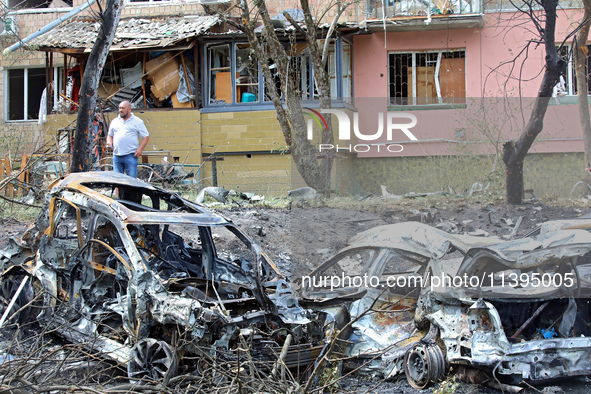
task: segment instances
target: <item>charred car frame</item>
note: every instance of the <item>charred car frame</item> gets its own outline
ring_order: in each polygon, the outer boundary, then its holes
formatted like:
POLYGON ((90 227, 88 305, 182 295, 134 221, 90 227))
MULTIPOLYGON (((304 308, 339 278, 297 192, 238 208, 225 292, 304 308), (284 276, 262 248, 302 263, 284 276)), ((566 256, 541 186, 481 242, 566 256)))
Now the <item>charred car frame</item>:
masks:
POLYGON ((41 214, 20 240, 13 239, 9 247, 0 253, 2 276, 1 294, 9 305, 12 317, 22 322, 35 318, 67 339, 126 366, 131 380, 167 380, 176 374, 197 369, 202 355, 230 361, 236 358, 235 349, 245 343, 260 360, 275 360, 283 347, 287 352, 284 363, 288 367, 304 367, 315 360, 320 351, 323 337, 319 324, 310 321, 294 295, 289 284, 257 246, 230 221, 175 194, 121 174, 105 172, 72 174, 52 184, 41 214))

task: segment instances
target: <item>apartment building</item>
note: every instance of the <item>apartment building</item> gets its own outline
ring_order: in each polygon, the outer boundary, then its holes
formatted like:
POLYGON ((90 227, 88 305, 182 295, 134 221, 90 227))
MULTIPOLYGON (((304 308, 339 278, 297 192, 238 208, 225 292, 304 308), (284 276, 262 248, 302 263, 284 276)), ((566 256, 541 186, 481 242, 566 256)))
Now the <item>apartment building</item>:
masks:
MULTIPOLYGON (((517 137, 540 83, 544 58, 543 47, 533 45, 525 52, 521 49, 532 38, 533 23, 514 7, 503 2, 475 0, 466 1, 370 0, 349 6, 330 41, 328 68, 334 105, 353 120, 356 113, 361 134, 372 134, 386 118, 413 114, 417 120, 412 129, 416 142, 398 131, 372 140, 372 144, 337 140, 333 153, 333 188, 358 193, 379 192, 382 184, 395 193, 458 189, 475 180, 482 181, 502 165, 496 154, 504 141, 517 137), (400 149, 384 149, 394 142, 400 149)), ((219 18, 219 12, 232 13, 232 3, 202 5, 196 2, 152 1, 128 1, 123 11, 118 31, 102 75, 99 96, 115 103, 125 98, 134 102, 134 112, 144 120, 151 134, 148 150, 167 152, 174 162, 199 167, 202 185, 216 185, 261 193, 280 194, 301 182, 294 169, 262 77, 259 60, 254 59, 245 36, 219 18), (178 87, 188 74, 188 88, 178 87)), ((76 83, 81 80, 86 60, 98 27, 95 4, 30 42, 30 46, 2 58, 3 76, 1 89, 4 136, 26 136, 27 149, 49 143, 62 144, 76 117, 76 83), (47 122, 38 122, 41 97, 46 88, 47 122)), ((545 127, 525 164, 526 187, 545 194, 564 192, 582 176, 582 133, 578 121, 574 75, 567 44, 561 50, 568 62, 545 121, 545 127)), ((298 18, 297 2, 269 1, 269 7, 291 48, 292 62, 305 108, 317 108, 317 93, 309 54, 302 38, 289 41, 289 26, 280 15, 286 10, 298 18)), ((55 2, 11 4, 5 18, 21 39, 85 3, 79 1, 69 4, 55 2)), ((560 8, 556 43, 564 41, 583 17, 578 3, 564 4, 560 8)), ((331 11, 320 21, 325 33, 335 13, 331 11)), ((4 47, 15 41, 8 31, 3 37, 4 47)), ((104 111, 107 121, 117 113, 104 111)))

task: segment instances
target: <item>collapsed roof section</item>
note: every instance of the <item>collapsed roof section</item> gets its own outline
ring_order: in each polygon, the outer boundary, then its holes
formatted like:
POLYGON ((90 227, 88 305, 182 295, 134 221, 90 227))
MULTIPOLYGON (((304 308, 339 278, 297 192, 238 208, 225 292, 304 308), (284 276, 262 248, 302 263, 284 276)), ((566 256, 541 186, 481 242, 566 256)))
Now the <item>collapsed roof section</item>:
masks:
MULTIPOLYGON (((119 23, 115 37, 110 50, 115 51, 156 48, 168 48, 173 49, 187 40, 208 32, 215 26, 219 25, 221 21, 217 16, 196 15, 194 16, 154 18, 136 18, 122 19, 119 23)), ((100 21, 91 19, 78 19, 62 25, 31 41, 30 44, 42 51, 73 53, 89 53, 98 35, 98 31, 101 25, 100 21)))

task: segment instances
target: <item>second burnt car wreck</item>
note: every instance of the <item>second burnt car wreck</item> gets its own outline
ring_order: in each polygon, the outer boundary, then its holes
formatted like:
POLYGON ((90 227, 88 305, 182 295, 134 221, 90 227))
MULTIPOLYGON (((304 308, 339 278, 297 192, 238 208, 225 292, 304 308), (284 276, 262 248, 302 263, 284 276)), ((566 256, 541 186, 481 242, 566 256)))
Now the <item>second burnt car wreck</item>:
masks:
POLYGON ((485 383, 512 393, 521 389, 515 386, 523 382, 538 383, 567 377, 591 375, 591 303, 591 232, 579 229, 563 229, 568 223, 558 223, 552 231, 542 231, 531 237, 510 241, 488 238, 449 234, 424 224, 412 222, 377 227, 359 234, 351 240, 350 245, 313 271, 303 282, 302 305, 317 309, 323 305, 334 314, 340 307, 355 320, 344 353, 357 361, 351 367, 377 372, 389 379, 404 371, 411 386, 422 389, 443 378, 452 367, 460 379, 473 383, 485 383), (359 278, 356 284, 351 275, 359 278))
POLYGON ((176 375, 198 369, 200 357, 214 357, 222 362, 235 360, 237 348, 244 344, 259 360, 276 360, 279 353, 285 350, 284 364, 290 368, 304 368, 314 361, 320 352, 323 336, 317 321, 312 322, 272 262, 230 221, 174 194, 121 174, 96 172, 72 174, 52 185, 41 214, 20 240, 13 240, 9 248, 0 252, 2 276, 2 295, 6 302, 15 302, 10 311, 13 319, 23 322, 34 318, 67 339, 127 367, 128 377, 134 381, 166 381, 176 375))

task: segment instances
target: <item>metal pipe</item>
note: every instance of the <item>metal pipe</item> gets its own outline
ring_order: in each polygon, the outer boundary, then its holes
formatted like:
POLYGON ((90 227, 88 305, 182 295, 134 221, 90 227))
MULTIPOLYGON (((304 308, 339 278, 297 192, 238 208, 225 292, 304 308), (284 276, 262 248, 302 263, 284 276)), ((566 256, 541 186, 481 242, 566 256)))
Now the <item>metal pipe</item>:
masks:
POLYGON ((522 325, 511 337, 512 338, 517 338, 540 313, 548 306, 550 302, 548 301, 547 301, 539 307, 538 308, 530 318, 525 321, 522 325))
POLYGON ((3 55, 7 55, 16 50, 19 49, 31 40, 51 30, 66 20, 79 13, 89 7, 97 1, 95 0, 88 0, 87 2, 78 7, 66 14, 45 26, 40 29, 27 37, 7 48, 3 50, 3 55))

